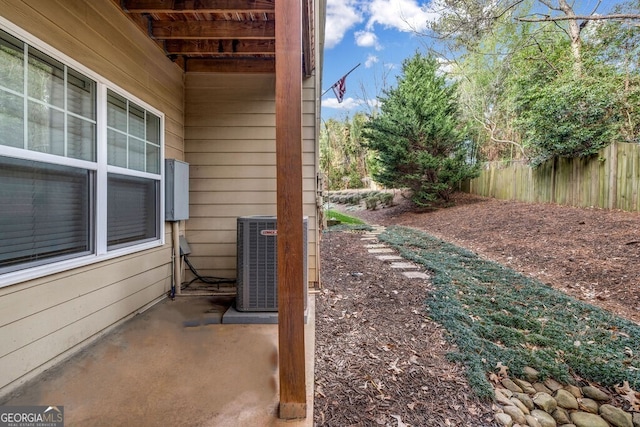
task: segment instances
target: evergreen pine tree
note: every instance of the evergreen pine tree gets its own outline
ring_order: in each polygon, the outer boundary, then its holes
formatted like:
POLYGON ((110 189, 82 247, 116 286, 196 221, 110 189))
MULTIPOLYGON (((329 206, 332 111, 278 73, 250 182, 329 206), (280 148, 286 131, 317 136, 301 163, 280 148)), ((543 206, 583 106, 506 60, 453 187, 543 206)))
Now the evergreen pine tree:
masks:
POLYGON ((456 92, 456 85, 448 83, 443 74, 439 73, 437 60, 433 57, 417 54, 403 62, 402 75, 398 77, 397 87, 387 90, 381 98, 380 112, 366 123, 364 133, 369 148, 375 151, 376 166, 372 179, 389 188, 408 188, 411 192, 411 200, 417 205, 423 207, 431 206, 436 202, 447 201, 458 183, 463 180, 477 175, 477 168, 468 162, 468 140, 459 120, 456 92))

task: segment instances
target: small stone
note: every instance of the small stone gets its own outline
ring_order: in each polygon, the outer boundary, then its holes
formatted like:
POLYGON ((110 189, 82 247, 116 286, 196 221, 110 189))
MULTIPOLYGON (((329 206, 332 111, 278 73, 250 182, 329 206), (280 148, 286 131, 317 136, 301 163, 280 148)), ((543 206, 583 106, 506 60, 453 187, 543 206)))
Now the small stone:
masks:
POLYGON ((519 386, 523 389, 528 387, 532 387, 532 384, 529 382, 528 381, 517 378, 514 378, 513 381, 519 386))
POLYGON ((521 388, 522 388, 523 392, 530 394, 535 394, 536 390, 532 387, 532 384, 527 381, 519 379, 515 378, 517 379, 512 380, 521 388))
POLYGON ((552 378, 548 378, 544 381, 544 385, 550 389, 550 390, 555 391, 560 389, 563 388, 562 384, 561 384, 552 378))
POLYGON ((524 378, 528 381, 532 383, 538 381, 539 377, 539 372, 535 369, 531 367, 527 366, 523 368, 523 372, 524 378))
POLYGON ((578 427, 610 427, 608 423, 604 419, 597 415, 585 412, 579 412, 572 412, 570 416, 572 422, 578 427))
POLYGON ((526 422, 525 415, 518 407, 514 406, 505 406, 503 409, 504 413, 509 414, 512 419, 515 423, 524 423, 526 422))
MULTIPOLYGON (((504 405, 513 405, 513 402, 506 396, 504 392, 509 390, 503 389, 495 389, 494 392, 496 401, 504 405)), ((509 393, 511 393, 510 390, 509 393)))
POLYGON ((531 415, 527 415, 525 416, 527 423, 527 425, 530 427, 541 427, 541 426, 537 419, 531 415))
POLYGON ((526 415, 530 413, 530 409, 519 399, 514 395, 514 396, 510 398, 510 401, 513 402, 514 406, 518 407, 522 412, 526 415))
POLYGON ((497 413, 496 415, 495 413, 495 418, 499 425, 506 427, 512 427, 513 425, 513 421, 511 417, 508 414, 504 413, 497 413))
POLYGON ((559 426, 560 427, 576 427, 576 425, 572 423, 568 424, 564 424, 559 426))
POLYGON ((540 392, 535 394, 532 400, 536 406, 542 409, 549 414, 553 412, 557 407, 557 403, 555 399, 549 394, 544 392, 540 392))
POLYGON ((640 427, 640 412, 634 412, 632 416, 632 420, 634 427, 640 427))
POLYGON ((523 393, 521 392, 523 392, 522 388, 521 388, 510 379, 506 378, 501 381, 502 385, 507 389, 513 392, 523 393))
POLYGON ((588 412, 595 414, 598 414, 599 410, 599 406, 597 402, 595 400, 587 398, 580 398, 582 399, 577 399, 579 405, 579 409, 583 411, 588 412))
POLYGON ((502 393, 503 394, 508 398, 512 397, 513 396, 513 392, 512 391, 505 388, 498 388, 502 393))
POLYGON ((564 389, 570 392, 574 397, 578 398, 582 398, 583 396, 581 389, 579 387, 572 385, 565 385, 564 389))
POLYGON ((553 394, 553 391, 551 390, 543 384, 538 382, 539 383, 535 383, 532 385, 534 389, 538 392, 544 392, 550 394, 550 395, 553 394))
POLYGON ((562 425, 571 423, 571 422, 568 411, 566 409, 562 408, 557 408, 551 415, 556 421, 559 425, 562 425))
POLYGON ((558 427, 556 422, 551 415, 541 410, 537 409, 532 411, 531 410, 531 415, 536 419, 541 427, 558 427))
POLYGON ((607 404, 605 404, 600 407, 600 416, 615 427, 633 427, 633 422, 631 414, 626 412, 623 410, 614 406, 607 404))
POLYGON ((513 397, 515 397, 527 407, 527 409, 532 410, 536 407, 535 406, 531 398, 528 394, 522 393, 514 393, 513 397))
POLYGON ((555 392, 554 397, 556 399, 558 406, 567 409, 579 409, 578 403, 575 397, 568 391, 563 389, 560 389, 555 392))
POLYGON ((610 396, 608 394, 597 388, 592 386, 586 386, 581 388, 584 395, 585 396, 589 398, 593 399, 597 401, 608 401, 610 400, 610 396))

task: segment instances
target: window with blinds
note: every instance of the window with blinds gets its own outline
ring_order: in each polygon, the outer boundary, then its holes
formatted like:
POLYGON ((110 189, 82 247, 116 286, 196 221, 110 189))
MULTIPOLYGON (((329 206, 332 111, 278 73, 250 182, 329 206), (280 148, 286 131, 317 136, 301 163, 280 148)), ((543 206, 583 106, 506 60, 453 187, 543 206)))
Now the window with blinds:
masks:
POLYGON ((152 175, 160 173, 160 118, 123 96, 108 89, 107 94, 107 143, 108 165, 120 168, 118 174, 109 173, 107 181, 108 191, 108 217, 107 232, 109 249, 116 249, 125 245, 159 238, 159 178, 152 175), (143 177, 138 176, 138 171, 150 175, 143 177))
POLYGON ((158 217, 159 186, 157 181, 148 179, 114 174, 108 174, 108 245, 110 249, 117 248, 130 243, 156 239, 158 235, 158 217))
POLYGON ((0 29, 0 198, 0 275, 84 256, 84 262, 94 262, 108 256, 111 251, 124 254, 147 248, 149 242, 162 243, 161 177, 163 116, 82 66, 71 67, 72 60, 54 52, 42 50, 23 41, 17 36, 0 29))
POLYGON ((12 271, 26 263, 33 266, 48 262, 52 258, 60 259, 81 254, 89 254, 93 251, 91 234, 92 226, 91 208, 92 180, 92 172, 80 169, 25 160, 0 157, 0 196, 3 201, 0 205, 0 271, 12 271))

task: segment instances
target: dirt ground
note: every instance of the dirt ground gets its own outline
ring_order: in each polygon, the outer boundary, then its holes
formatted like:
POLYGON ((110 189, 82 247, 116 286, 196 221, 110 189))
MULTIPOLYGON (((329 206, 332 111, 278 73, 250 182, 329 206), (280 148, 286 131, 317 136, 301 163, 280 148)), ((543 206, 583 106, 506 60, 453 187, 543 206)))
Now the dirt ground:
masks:
POLYGON ((321 242, 323 286, 316 298, 316 347, 315 372, 314 425, 336 427, 359 426, 429 427, 456 426, 474 427, 493 426, 493 412, 489 403, 478 401, 472 394, 461 367, 447 360, 445 355, 453 349, 445 340, 443 328, 427 318, 425 311, 425 299, 430 287, 429 280, 408 278, 367 252, 366 244, 371 242, 362 240, 362 234, 342 232, 330 232, 323 235, 321 242))
MULTIPOLYGON (((360 234, 332 232, 323 234, 321 245, 323 287, 316 301, 316 388, 314 418, 317 426, 494 426, 491 404, 471 397, 462 369, 445 358, 452 348, 444 339, 444 331, 424 315, 424 300, 431 284, 407 278, 367 252, 360 234)), ((361 218, 370 224, 407 226, 417 228, 530 276, 580 299, 614 312, 640 324, 640 213, 577 208, 546 204, 530 204, 457 194, 452 207, 421 213, 412 212, 407 201, 398 196, 396 206, 372 211, 338 206, 339 210, 361 218)))
POLYGON ((411 213, 409 204, 401 196, 397 196, 398 206, 374 211, 360 210, 348 210, 349 214, 359 217, 371 224, 389 225, 396 224, 420 229, 446 241, 471 250, 484 257, 536 278, 542 282, 584 301, 607 309, 640 324, 640 213, 587 208, 578 208, 549 204, 534 204, 500 200, 459 193, 454 196, 454 206, 424 213, 411 213))

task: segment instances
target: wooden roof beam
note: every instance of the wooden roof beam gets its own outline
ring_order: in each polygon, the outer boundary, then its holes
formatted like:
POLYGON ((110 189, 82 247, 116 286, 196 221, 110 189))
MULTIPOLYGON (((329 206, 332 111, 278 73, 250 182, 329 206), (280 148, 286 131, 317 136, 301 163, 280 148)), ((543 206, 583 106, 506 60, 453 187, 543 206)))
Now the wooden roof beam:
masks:
POLYGON ((240 40, 253 39, 275 39, 275 23, 272 21, 151 21, 150 36, 155 39, 234 39, 240 40))
POLYGON ((209 72, 232 73, 275 73, 275 58, 185 58, 184 72, 209 72))
POLYGON ((174 55, 218 55, 222 54, 236 56, 257 54, 258 55, 275 55, 275 41, 270 39, 250 40, 227 40, 220 39, 218 40, 165 40, 165 50, 167 54, 174 55))
POLYGON ((128 12, 133 13, 221 13, 236 12, 273 13, 275 8, 275 0, 123 0, 123 9, 128 12))

